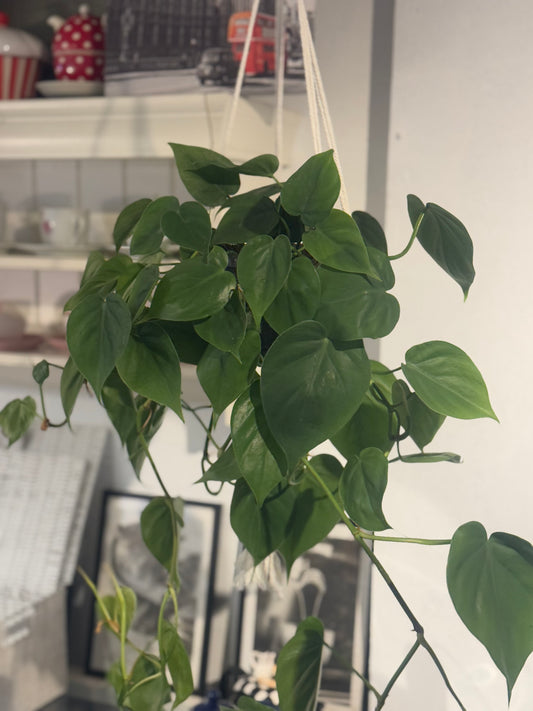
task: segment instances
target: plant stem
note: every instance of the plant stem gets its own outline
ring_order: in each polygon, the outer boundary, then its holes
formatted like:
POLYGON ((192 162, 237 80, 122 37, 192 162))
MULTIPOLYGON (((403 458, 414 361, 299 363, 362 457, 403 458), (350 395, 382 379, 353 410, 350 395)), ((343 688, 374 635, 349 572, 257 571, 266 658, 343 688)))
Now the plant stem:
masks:
POLYGON ((360 530, 359 531, 361 538, 368 540, 391 542, 408 543, 432 546, 433 545, 451 545, 451 539, 430 539, 420 538, 398 537, 392 537, 376 535, 360 530))
POLYGON ((394 685, 412 658, 417 650, 421 645, 420 635, 418 635, 415 642, 387 684, 377 704, 375 711, 382 709, 388 696, 394 685))
POLYGON ((381 695, 368 679, 350 664, 350 663, 343 655, 338 653, 333 647, 324 641, 323 642, 323 646, 327 648, 331 651, 333 657, 340 661, 345 668, 353 673, 362 681, 366 688, 374 694, 379 701, 381 699, 381 695))
POLYGON ((431 657, 441 676, 448 690, 455 700, 459 706, 462 711, 466 711, 466 709, 460 700, 458 696, 451 685, 451 684, 441 663, 436 654, 425 638, 424 636, 420 641, 421 646, 424 647, 431 657))
POLYGON ((202 420, 197 413, 195 408, 193 408, 184 401, 182 399, 182 407, 193 415, 201 426, 210 442, 216 447, 217 451, 221 449, 217 442, 213 438, 211 430, 202 420))
POLYGON ((169 493, 160 475, 156 465, 150 453, 148 445, 144 436, 142 432, 138 432, 139 439, 144 452, 151 466, 153 471, 164 494, 168 499, 173 500, 169 493))
POLYGON ((412 246, 414 242, 417 235, 418 230, 424 216, 425 212, 422 212, 418 217, 413 230, 412 234, 408 243, 404 249, 399 253, 395 255, 389 256, 389 260, 395 260, 400 258, 404 256, 408 253, 412 246))

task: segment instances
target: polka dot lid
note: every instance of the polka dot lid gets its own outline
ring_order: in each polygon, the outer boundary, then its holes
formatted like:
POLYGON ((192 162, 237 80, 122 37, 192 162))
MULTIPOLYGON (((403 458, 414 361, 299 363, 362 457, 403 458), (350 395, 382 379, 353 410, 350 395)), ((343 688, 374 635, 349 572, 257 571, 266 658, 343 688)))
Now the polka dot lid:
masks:
POLYGON ((79 6, 79 14, 71 17, 65 21, 56 16, 48 17, 48 22, 56 29, 52 45, 55 79, 96 80, 102 80, 104 67, 104 49, 105 45, 104 30, 100 18, 90 15, 88 5, 84 4, 79 6))
POLYGON ((73 16, 66 20, 56 32, 53 41, 52 47, 53 51, 84 49, 97 50, 104 51, 104 32, 101 21, 98 17, 89 15, 89 5, 81 5, 79 9, 79 14, 73 16))

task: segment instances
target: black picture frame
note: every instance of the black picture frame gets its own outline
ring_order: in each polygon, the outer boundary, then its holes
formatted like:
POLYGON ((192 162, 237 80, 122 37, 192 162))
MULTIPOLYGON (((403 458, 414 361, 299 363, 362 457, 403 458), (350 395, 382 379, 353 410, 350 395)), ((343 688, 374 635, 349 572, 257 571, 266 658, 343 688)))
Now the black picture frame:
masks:
MULTIPOLYGON (((157 650, 156 631, 160 604, 166 589, 166 571, 148 550, 142 538, 140 524, 141 512, 153 497, 128 492, 104 491, 96 579, 96 586, 101 595, 115 595, 110 570, 114 574, 119 584, 133 588, 137 597, 137 611, 127 635, 139 648, 157 650)), ((184 525, 182 532, 178 556, 181 585, 178 597, 180 614, 179 631, 189 655, 196 693, 203 694, 205 690, 211 617, 214 595, 217 549, 220 521, 220 505, 203 502, 184 500, 184 525)), ((96 609, 94 605, 86 668, 87 674, 104 676, 110 667, 120 656, 118 640, 107 630, 98 631, 96 609)), ((127 650, 126 664, 132 664, 136 656, 135 650, 127 650)))
POLYGON ((344 525, 338 524, 327 538, 302 555, 293 565, 287 586, 282 591, 258 589, 254 584, 247 587, 242 599, 240 626, 239 666, 246 673, 252 672, 258 653, 272 652, 277 655, 282 647, 293 635, 299 622, 309 615, 317 615, 324 624, 324 639, 336 652, 330 652, 325 648, 319 697, 324 709, 341 706, 359 711, 364 707, 365 688, 360 679, 348 669, 348 665, 364 674, 368 671, 368 647, 370 584, 371 567, 367 558, 344 525))

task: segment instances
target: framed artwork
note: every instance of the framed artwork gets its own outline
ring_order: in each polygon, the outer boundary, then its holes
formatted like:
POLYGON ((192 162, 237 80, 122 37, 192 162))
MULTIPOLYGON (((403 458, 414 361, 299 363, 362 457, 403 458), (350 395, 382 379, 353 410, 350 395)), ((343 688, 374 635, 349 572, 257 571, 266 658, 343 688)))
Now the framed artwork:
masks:
MULTIPOLYGON (((152 497, 132 494, 106 491, 104 501, 96 582, 97 588, 102 595, 115 594, 110 572, 114 574, 119 584, 133 588, 137 597, 137 610, 127 637, 138 647, 148 651, 157 649, 156 637, 159 606, 166 589, 167 571, 150 553, 142 538, 140 523, 141 513, 152 497)), ((189 655, 196 690, 202 694, 205 685, 211 609, 213 598, 216 555, 220 512, 220 506, 203 502, 184 501, 184 525, 181 536, 178 556, 181 585, 178 597, 180 615, 179 631, 189 655)), ((106 630, 96 633, 96 616, 94 611, 88 658, 87 672, 103 676, 120 655, 118 640, 106 630)), ((126 662, 132 664, 137 654, 128 648, 126 662)), ((172 615, 172 606, 168 607, 168 615, 172 615)))
POLYGON ((324 651, 320 699, 327 709, 328 703, 348 707, 354 711, 362 708, 364 688, 357 676, 350 671, 352 666, 363 674, 367 669, 370 577, 370 566, 344 525, 337 525, 327 539, 302 555, 293 565, 288 583, 282 595, 276 591, 248 588, 243 598, 239 658, 240 667, 248 673, 262 653, 271 652, 277 654, 285 643, 293 636, 300 621, 312 614, 318 617, 324 622, 324 651))

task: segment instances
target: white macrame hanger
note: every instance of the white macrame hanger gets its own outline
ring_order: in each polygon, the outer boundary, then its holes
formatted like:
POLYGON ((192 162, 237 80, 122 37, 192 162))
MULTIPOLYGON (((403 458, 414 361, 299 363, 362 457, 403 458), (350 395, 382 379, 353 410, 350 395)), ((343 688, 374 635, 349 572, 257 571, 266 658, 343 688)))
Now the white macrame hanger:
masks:
MULTIPOLYGON (((304 0, 298 0, 298 17, 302 50, 307 99, 314 151, 318 153, 322 151, 321 119, 328 145, 332 148, 340 179, 339 203, 342 210, 349 212, 349 204, 329 110, 305 7, 304 0)), ((277 0, 276 5, 277 36, 276 77, 276 131, 275 138, 277 155, 281 158, 283 151, 283 102, 285 55, 285 46, 282 5, 282 0, 277 0)), ((222 141, 222 152, 225 152, 233 129, 245 74, 245 69, 248 57, 260 0, 252 0, 250 17, 229 115, 222 141)))

